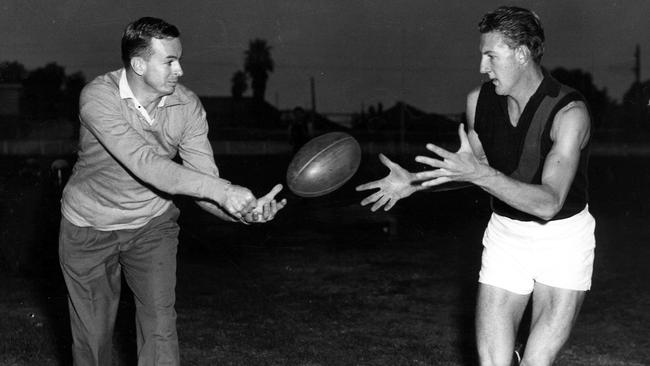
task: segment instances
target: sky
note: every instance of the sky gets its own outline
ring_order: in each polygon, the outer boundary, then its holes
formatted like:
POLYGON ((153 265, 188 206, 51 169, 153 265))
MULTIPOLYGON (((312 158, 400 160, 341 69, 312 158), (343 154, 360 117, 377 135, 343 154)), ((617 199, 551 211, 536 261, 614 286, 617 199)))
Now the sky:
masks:
POLYGON ((542 64, 549 69, 561 66, 570 69, 579 68, 592 74, 596 87, 607 89, 609 96, 619 101, 634 80, 633 68, 635 45, 641 45, 641 80, 650 80, 650 0, 538 0, 501 2, 489 0, 228 0, 221 1, 115 0, 0 0, 0 61, 19 61, 30 70, 54 62, 64 67, 67 73, 82 72, 88 81, 100 74, 120 68, 120 38, 125 25, 142 16, 160 17, 180 28, 183 47, 182 65, 185 73, 181 82, 202 96, 226 96, 230 94, 230 80, 234 72, 243 69, 244 53, 250 40, 258 38, 267 40, 276 66, 269 79, 266 96, 268 102, 282 109, 311 106, 310 77, 314 80, 317 111, 327 113, 353 113, 381 102, 386 109, 400 99, 424 111, 446 114, 463 113, 466 93, 483 81, 479 66, 477 23, 483 14, 505 4, 529 8, 540 16, 546 35, 546 49, 542 64))

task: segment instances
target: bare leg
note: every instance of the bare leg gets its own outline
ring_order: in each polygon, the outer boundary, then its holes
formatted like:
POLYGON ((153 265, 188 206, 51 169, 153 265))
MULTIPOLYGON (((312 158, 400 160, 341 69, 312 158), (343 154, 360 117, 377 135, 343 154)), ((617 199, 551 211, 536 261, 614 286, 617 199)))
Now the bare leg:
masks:
POLYGON ((479 284, 476 318, 477 343, 480 362, 481 366, 510 366, 513 357, 514 345, 518 328, 530 296, 518 294, 496 287, 484 284, 479 284))
POLYGON ((585 291, 566 290, 536 283, 533 294, 533 298, 531 328, 521 365, 532 366, 541 366, 552 365, 559 352, 568 339, 579 312, 585 295, 585 291))

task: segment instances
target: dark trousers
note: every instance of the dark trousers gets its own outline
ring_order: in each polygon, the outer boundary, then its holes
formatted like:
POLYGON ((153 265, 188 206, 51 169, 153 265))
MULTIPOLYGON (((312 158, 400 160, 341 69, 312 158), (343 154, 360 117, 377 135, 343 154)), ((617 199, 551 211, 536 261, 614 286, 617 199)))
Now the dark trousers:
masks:
POLYGON ((101 231, 85 227, 77 227, 63 218, 60 225, 59 248, 60 263, 68 291, 71 326, 73 342, 73 355, 74 365, 81 366, 95 365, 112 366, 112 338, 121 290, 121 274, 124 273, 126 282, 133 292, 136 308, 136 320, 138 365, 179 365, 179 357, 175 310, 176 260, 179 228, 177 222, 179 210, 174 206, 162 215, 152 220, 145 226, 137 229, 101 231))

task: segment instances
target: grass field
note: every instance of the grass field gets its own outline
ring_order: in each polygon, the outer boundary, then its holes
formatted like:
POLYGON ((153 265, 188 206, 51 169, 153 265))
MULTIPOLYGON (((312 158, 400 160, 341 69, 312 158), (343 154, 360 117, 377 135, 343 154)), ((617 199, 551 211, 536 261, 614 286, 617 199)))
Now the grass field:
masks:
MULTIPOLYGON (((306 200, 284 192, 290 203, 272 224, 248 227, 223 223, 196 209, 190 201, 181 198, 176 202, 182 210, 177 293, 178 324, 183 365, 474 365, 473 312, 481 249, 480 239, 489 215, 488 197, 477 189, 440 193, 425 193, 403 201, 388 213, 373 213, 357 204, 365 195, 353 191, 354 185, 386 174, 374 157, 365 156, 361 169, 349 184, 328 196, 306 200)), ((650 365, 650 233, 649 224, 650 172, 646 158, 593 158, 591 170, 592 188, 590 208, 597 220, 597 253, 593 282, 574 332, 556 365, 650 365)), ((48 184, 47 169, 39 179, 27 173, 20 175, 21 161, 0 161, 6 174, 0 177, 2 278, 0 296, 0 365, 70 365, 70 343, 65 294, 55 254, 58 217, 57 188, 48 184)), ((284 157, 217 158, 223 175, 260 193, 282 179, 288 159, 284 157)), ((118 365, 130 365, 134 363, 135 343, 132 300, 125 286, 114 340, 118 365)))

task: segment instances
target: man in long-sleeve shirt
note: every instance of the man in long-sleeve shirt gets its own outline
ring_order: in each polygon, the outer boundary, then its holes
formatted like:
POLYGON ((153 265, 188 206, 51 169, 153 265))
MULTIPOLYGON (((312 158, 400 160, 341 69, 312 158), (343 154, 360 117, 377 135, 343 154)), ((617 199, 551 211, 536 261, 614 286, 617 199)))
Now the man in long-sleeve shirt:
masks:
POLYGON ((80 97, 80 135, 78 159, 62 197, 62 218, 59 249, 61 265, 68 289, 73 340, 73 357, 76 365, 111 365, 111 341, 119 297, 122 271, 133 292, 136 303, 139 365, 178 365, 179 359, 175 320, 176 253, 178 241, 177 209, 171 200, 171 195, 179 194, 194 197, 202 208, 222 219, 247 223, 270 221, 286 203, 285 199, 278 202, 274 198, 283 186, 277 185, 264 197, 256 199, 249 189, 232 184, 220 177, 207 136, 208 128, 205 112, 197 96, 178 82, 183 73, 180 63, 182 48, 177 28, 157 18, 142 18, 128 25, 122 38, 122 59, 125 67, 98 77, 84 88, 80 97), (171 160, 178 154, 182 161, 182 165, 171 160))

